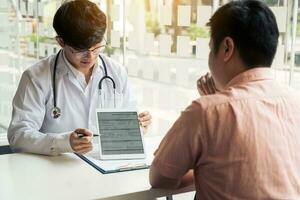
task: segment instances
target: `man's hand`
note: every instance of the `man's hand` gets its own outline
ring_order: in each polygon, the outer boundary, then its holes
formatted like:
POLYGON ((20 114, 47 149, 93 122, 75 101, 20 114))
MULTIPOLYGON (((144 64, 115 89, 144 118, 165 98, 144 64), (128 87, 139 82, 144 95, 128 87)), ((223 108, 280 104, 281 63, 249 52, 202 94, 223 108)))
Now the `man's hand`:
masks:
POLYGON ((71 133, 70 140, 70 144, 73 150, 77 153, 84 154, 92 150, 92 140, 93 134, 88 129, 78 128, 73 132, 71 133))
POLYGON ((203 95, 207 95, 216 93, 218 90, 216 88, 214 81, 212 77, 208 72, 206 75, 200 77, 197 81, 197 87, 198 91, 201 96, 203 95))
POLYGON ((140 113, 138 116, 139 123, 140 125, 143 129, 144 133, 146 133, 148 129, 150 124, 151 124, 151 121, 152 117, 148 111, 147 111, 140 113))

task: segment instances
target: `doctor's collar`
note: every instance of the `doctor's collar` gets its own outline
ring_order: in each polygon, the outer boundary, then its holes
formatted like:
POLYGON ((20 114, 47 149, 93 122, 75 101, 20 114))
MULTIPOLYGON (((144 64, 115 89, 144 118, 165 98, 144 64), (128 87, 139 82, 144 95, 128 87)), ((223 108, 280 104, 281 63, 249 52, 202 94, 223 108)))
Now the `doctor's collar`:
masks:
POLYGON ((61 49, 59 55, 58 54, 57 52, 57 54, 53 56, 53 64, 54 66, 55 58, 58 56, 59 56, 57 60, 57 72, 59 75, 63 75, 67 74, 69 70, 67 69, 65 60, 64 59, 63 53, 63 49, 61 49))
POLYGON ((99 72, 98 73, 102 71, 104 68, 104 67, 101 61, 100 56, 103 58, 104 57, 103 54, 100 53, 97 58, 97 64, 99 67, 98 66, 96 70, 98 70, 95 72, 99 72))
MULTIPOLYGON (((74 77, 80 77, 84 74, 83 73, 76 69, 68 60, 65 55, 64 49, 62 52, 62 58, 64 62, 65 66, 64 68, 66 69, 67 73, 71 73, 74 77)), ((99 70, 98 64, 102 62, 99 62, 99 58, 97 58, 95 64, 94 68, 93 66, 92 77, 95 74, 100 73, 100 68, 99 70)), ((102 67, 101 63, 100 66, 101 67, 102 67)))

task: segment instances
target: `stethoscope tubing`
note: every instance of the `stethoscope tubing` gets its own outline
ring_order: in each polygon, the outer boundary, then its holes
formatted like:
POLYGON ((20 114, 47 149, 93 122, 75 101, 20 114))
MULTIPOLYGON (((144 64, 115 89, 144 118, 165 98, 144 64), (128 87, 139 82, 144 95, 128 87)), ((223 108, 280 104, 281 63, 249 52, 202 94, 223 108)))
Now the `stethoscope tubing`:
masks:
MULTIPOLYGON (((56 56, 54 64, 52 80, 53 101, 54 106, 52 112, 53 118, 56 119, 61 115, 61 109, 57 106, 57 102, 56 85, 56 78, 57 64, 59 56, 62 50, 60 49, 56 56)), ((101 96, 102 86, 102 82, 106 79, 110 80, 112 83, 113 88, 114 92, 114 107, 116 107, 115 94, 116 86, 115 82, 112 77, 108 76, 106 63, 99 53, 99 57, 103 65, 104 71, 104 76, 99 80, 98 87, 100 96, 101 96)), ((101 101, 102 103, 102 100, 101 101)))

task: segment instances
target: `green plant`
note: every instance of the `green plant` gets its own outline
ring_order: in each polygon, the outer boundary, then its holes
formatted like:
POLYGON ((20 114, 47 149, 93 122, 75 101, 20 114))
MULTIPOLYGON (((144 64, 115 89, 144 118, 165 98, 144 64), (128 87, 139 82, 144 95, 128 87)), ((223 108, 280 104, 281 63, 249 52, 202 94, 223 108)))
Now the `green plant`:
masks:
POLYGON ((196 38, 208 38, 209 36, 208 29, 204 27, 201 27, 196 24, 192 24, 187 28, 187 32, 188 36, 192 39, 190 40, 196 40, 196 38))
POLYGON ((161 32, 161 31, 158 20, 157 19, 157 18, 152 19, 154 18, 152 18, 150 13, 147 13, 146 16, 146 26, 147 32, 155 33, 154 34, 155 36, 159 35, 161 32))
POLYGON ((50 39, 46 36, 40 35, 38 37, 36 33, 33 33, 29 35, 28 34, 27 39, 32 42, 38 41, 36 42, 43 43, 45 42, 50 39))

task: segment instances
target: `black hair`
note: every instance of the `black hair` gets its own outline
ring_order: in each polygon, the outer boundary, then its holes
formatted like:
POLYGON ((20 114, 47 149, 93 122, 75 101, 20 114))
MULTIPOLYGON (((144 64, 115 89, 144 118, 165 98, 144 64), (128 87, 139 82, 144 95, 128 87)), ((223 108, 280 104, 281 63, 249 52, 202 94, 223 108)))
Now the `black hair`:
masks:
POLYGON ((237 1, 233 1, 219 8, 211 18, 208 24, 211 29, 211 37, 214 44, 214 54, 218 52, 221 43, 227 36, 232 38, 243 62, 250 68, 261 66, 270 67, 276 52, 279 34, 275 16, 264 2, 256 0, 239 0, 237 1))
POLYGON ((77 49, 85 49, 89 48, 102 41, 107 26, 105 14, 102 12, 96 4, 91 2, 88 0, 73 0, 64 2, 55 14, 53 21, 53 26, 58 36, 61 37, 65 44, 77 49))

